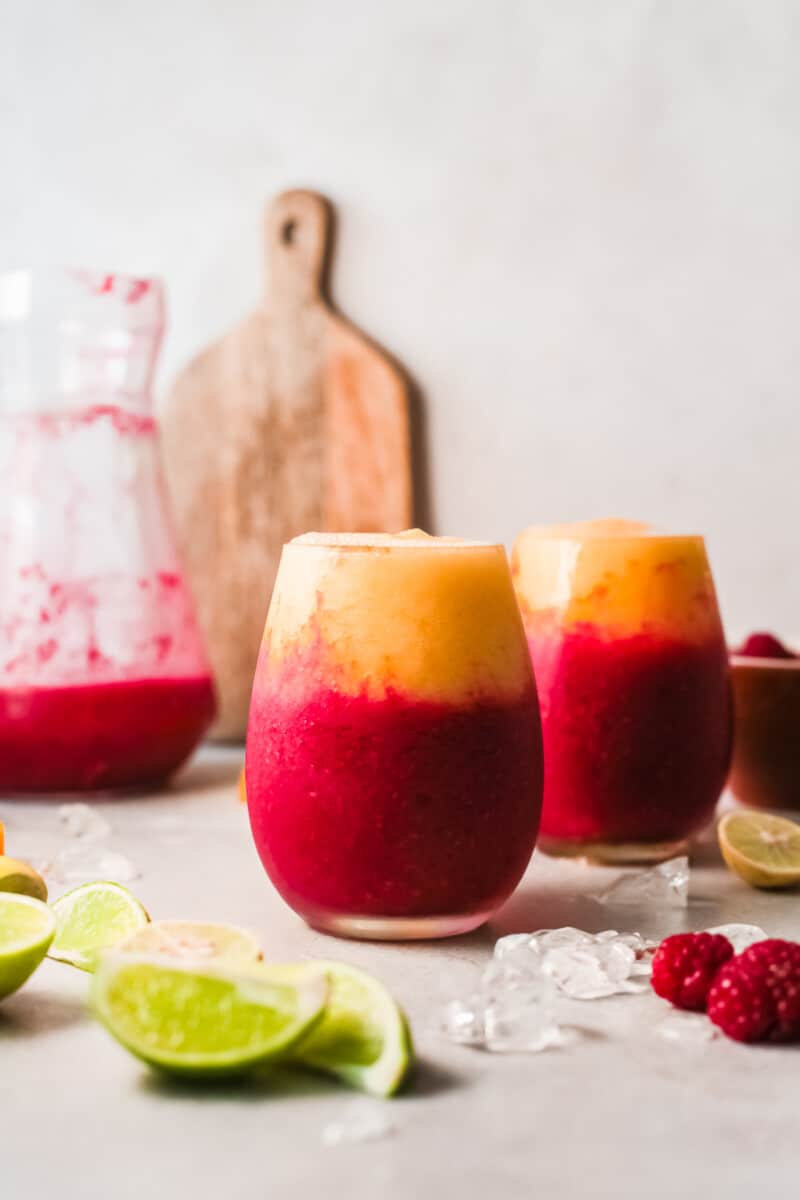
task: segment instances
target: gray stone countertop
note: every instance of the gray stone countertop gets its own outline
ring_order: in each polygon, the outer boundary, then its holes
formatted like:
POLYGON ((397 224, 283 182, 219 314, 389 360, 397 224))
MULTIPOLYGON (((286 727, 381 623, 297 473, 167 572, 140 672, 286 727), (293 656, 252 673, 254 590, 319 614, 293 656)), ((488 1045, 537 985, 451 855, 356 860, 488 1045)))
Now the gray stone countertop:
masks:
MULTIPOLYGON (((339 958, 373 971, 393 990, 410 1015, 421 1061, 414 1081, 402 1097, 387 1103, 393 1132, 377 1141, 326 1146, 323 1132, 354 1103, 350 1094, 326 1080, 287 1075, 274 1081, 195 1087, 159 1080, 123 1050, 85 1012, 86 975, 47 961, 25 987, 0 1007, 0 1197, 4 1200, 278 1200, 284 1197, 499 1200, 599 1197, 764 1200, 796 1194, 800 1177, 798 1121, 800 1049, 743 1047, 722 1038, 699 1044, 668 1041, 657 1031, 669 1008, 652 994, 573 1003, 582 1035, 570 1047, 533 1055, 497 1055, 451 1044, 438 1032, 437 1015, 446 1000, 469 992, 499 935, 548 927, 636 929, 649 936, 737 921, 760 924, 773 936, 800 937, 799 894, 755 893, 725 870, 710 837, 694 848, 689 908, 616 910, 591 898, 615 877, 614 871, 535 856, 521 887, 486 929, 440 943, 388 944, 337 941, 308 929, 276 895, 255 856, 244 808, 235 800, 240 751, 204 750, 165 794, 96 803, 113 828, 108 844, 129 858, 142 874, 132 885, 153 916, 227 920, 259 932, 267 959, 339 958)), ((56 836, 57 804, 40 801, 1 801, 0 818, 7 822, 7 853, 56 836)))

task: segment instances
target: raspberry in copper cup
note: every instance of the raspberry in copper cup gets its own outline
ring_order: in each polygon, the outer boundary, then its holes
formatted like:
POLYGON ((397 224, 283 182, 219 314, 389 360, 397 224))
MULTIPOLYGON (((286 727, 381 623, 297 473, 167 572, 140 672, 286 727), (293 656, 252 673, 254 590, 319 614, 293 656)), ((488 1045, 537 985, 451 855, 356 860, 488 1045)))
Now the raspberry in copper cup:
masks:
POLYGON ((738 802, 754 808, 780 810, 795 813, 800 811, 800 659, 791 648, 770 633, 755 633, 731 654, 731 668, 734 702, 734 750, 729 785, 738 802))

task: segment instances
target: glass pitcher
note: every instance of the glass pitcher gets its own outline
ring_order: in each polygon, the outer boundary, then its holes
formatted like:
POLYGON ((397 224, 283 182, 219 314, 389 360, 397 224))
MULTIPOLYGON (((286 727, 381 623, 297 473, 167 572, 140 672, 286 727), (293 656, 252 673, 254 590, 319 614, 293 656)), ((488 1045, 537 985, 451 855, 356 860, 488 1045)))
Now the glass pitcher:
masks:
POLYGON ((150 786, 163 780, 187 758, 212 720, 215 706, 213 686, 192 603, 180 569, 167 517, 152 407, 151 381, 164 325, 164 291, 157 281, 56 269, 42 273, 19 271, 0 276, 0 792, 70 792, 150 786))

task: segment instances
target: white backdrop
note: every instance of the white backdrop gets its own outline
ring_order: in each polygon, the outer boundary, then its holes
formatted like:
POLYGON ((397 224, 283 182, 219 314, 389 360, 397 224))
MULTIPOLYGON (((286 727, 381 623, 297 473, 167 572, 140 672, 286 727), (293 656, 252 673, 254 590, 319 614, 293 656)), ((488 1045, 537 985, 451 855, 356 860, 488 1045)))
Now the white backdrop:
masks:
POLYGON ((260 215, 264 198, 290 185, 315 186, 333 198, 341 215, 334 293, 342 309, 405 362, 424 392, 427 416, 430 517, 438 531, 509 540, 523 524, 596 515, 630 515, 707 535, 729 628, 764 626, 800 632, 800 552, 797 539, 800 345, 800 6, 795 0, 222 0, 0 0, 0 266, 57 261, 164 276, 170 289, 171 327, 160 377, 162 386, 183 360, 250 308, 261 286, 260 215))

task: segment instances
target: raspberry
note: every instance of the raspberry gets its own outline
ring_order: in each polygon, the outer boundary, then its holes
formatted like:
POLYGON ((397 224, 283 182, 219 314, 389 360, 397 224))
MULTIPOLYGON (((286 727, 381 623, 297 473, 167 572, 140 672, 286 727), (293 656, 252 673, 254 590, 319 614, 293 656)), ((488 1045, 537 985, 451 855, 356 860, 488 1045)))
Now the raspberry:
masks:
POLYGON ((711 1020, 729 1037, 742 1042, 769 1041, 800 1041, 800 944, 777 939, 767 939, 751 946, 724 966, 715 980, 708 997, 708 1013, 711 1020))
POLYGON ((741 646, 733 652, 741 656, 786 659, 791 659, 798 657, 770 633, 762 632, 751 634, 741 646))
POLYGON ((702 932, 677 934, 666 938, 658 947, 652 960, 652 986, 656 993, 677 1007, 695 1011, 705 1011, 709 991, 721 967, 732 958, 734 952, 731 943, 722 935, 702 932))

